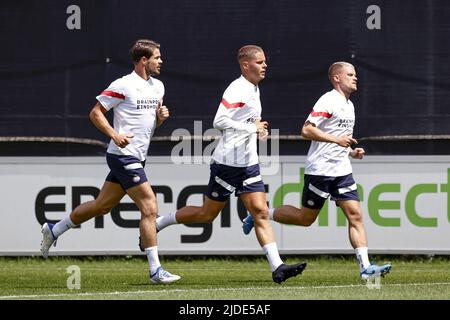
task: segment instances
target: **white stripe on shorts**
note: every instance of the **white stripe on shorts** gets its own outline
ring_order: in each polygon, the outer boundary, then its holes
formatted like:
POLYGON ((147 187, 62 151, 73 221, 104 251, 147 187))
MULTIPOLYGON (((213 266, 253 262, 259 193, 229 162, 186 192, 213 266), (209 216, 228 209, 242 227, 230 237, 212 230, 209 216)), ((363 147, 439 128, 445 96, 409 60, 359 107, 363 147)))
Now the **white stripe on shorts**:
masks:
POLYGON ((132 164, 125 165, 124 168, 126 170, 138 169, 143 168, 143 167, 141 163, 130 163, 132 164))
POLYGON ((223 180, 216 176, 215 177, 215 181, 219 184, 226 189, 231 192, 234 192, 236 188, 229 184, 223 180))
POLYGON ((338 193, 341 194, 347 193, 348 192, 353 191, 357 189, 357 186, 355 182, 353 185, 347 187, 341 188, 338 189, 338 193))
POLYGON ((262 180, 261 175, 257 175, 259 176, 252 177, 247 179, 243 181, 243 186, 246 186, 256 182, 258 182, 262 180))
POLYGON ((324 192, 314 186, 310 183, 308 187, 309 189, 309 190, 313 191, 313 192, 321 197, 326 199, 327 197, 328 199, 329 193, 324 192))

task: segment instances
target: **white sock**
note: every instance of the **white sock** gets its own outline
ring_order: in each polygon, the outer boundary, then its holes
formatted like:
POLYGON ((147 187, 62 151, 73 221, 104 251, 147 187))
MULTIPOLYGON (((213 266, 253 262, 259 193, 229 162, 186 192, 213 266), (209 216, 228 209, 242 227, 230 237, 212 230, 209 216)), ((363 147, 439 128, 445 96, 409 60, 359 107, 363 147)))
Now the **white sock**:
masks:
POLYGON ((279 255, 278 248, 277 250, 277 245, 275 242, 271 243, 270 243, 263 246, 263 250, 269 262, 272 272, 276 270, 283 263, 279 255))
POLYGON ((145 248, 145 253, 147 256, 149 265, 149 269, 151 274, 154 274, 158 268, 159 267, 161 266, 159 259, 158 252, 158 247, 156 246, 153 247, 145 248))
POLYGON ((161 216, 156 219, 156 227, 158 231, 159 231, 170 225, 177 224, 176 216, 176 212, 172 212, 167 215, 161 216))
POLYGON ((270 210, 269 208, 269 219, 274 221, 274 214, 275 208, 271 208, 270 210))
POLYGON ((357 258, 360 270, 360 272, 361 272, 367 268, 370 264, 368 256, 368 247, 360 247, 355 249, 356 258, 357 258))
POLYGON ((55 224, 52 230, 53 235, 57 238, 58 237, 65 232, 71 228, 75 227, 76 226, 72 221, 70 218, 70 215, 60 221, 55 224))

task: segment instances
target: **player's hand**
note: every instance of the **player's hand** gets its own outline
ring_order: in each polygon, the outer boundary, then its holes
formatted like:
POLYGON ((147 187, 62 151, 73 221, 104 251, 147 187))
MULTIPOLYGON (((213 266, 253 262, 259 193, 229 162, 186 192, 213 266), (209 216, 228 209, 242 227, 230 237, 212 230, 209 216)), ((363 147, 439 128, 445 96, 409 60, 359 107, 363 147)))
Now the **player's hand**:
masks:
POLYGON ((258 138, 261 139, 265 139, 268 135, 269 134, 268 129, 267 130, 269 124, 268 123, 267 121, 261 121, 261 119, 257 119, 255 122, 257 129, 258 138))
POLYGON ((343 147, 349 147, 354 144, 356 144, 358 143, 356 139, 355 139, 350 135, 345 135, 337 138, 337 144, 343 147))
POLYGON ((170 116, 169 109, 165 106, 159 106, 156 111, 157 119, 158 117, 159 122, 163 122, 164 121, 170 116))
POLYGON ((123 134, 118 134, 112 137, 112 138, 114 142, 118 147, 123 148, 127 146, 131 141, 131 140, 134 136, 133 134, 129 133, 125 133, 123 134))
POLYGON ((363 148, 356 148, 350 151, 350 156, 355 159, 362 159, 364 157, 365 151, 363 148))

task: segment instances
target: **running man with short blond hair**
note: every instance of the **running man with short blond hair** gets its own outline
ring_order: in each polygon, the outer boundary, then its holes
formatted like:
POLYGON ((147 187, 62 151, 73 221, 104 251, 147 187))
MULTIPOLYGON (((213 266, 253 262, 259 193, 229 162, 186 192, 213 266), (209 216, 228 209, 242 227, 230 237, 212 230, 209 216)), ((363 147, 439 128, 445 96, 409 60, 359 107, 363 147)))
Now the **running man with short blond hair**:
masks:
POLYGON ((232 192, 240 198, 254 219, 256 236, 262 248, 266 255, 272 271, 273 282, 280 283, 291 277, 301 274, 307 263, 302 263, 291 265, 284 264, 280 257, 272 228, 269 221, 264 184, 261 178, 257 150, 257 138, 267 135, 268 122, 260 120, 262 111, 258 83, 264 79, 267 66, 264 51, 260 46, 248 45, 238 49, 238 60, 242 75, 228 86, 223 95, 214 120, 214 128, 221 130, 222 135, 212 157, 213 162, 210 166, 210 178, 207 192, 203 206, 187 206, 165 216, 158 217, 156 221, 159 231, 172 224, 205 223, 212 222, 225 206, 232 192))
MULTIPOLYGON (((284 205, 278 208, 270 209, 269 214, 270 219, 280 223, 304 226, 310 226, 316 219, 327 198, 330 197, 343 211, 349 223, 348 231, 350 242, 355 251, 360 270, 360 279, 367 280, 379 275, 383 276, 389 272, 391 268, 390 264, 379 266, 371 264, 368 257, 368 243, 363 221, 361 208, 356 184, 353 178, 349 156, 356 159, 362 159, 365 153, 363 148, 351 148, 352 145, 357 144, 357 140, 353 138, 353 129, 355 121, 354 105, 349 99, 351 94, 357 90, 357 78, 354 66, 346 62, 335 62, 329 67, 328 76, 334 89, 322 95, 313 108, 301 130, 302 137, 311 141, 305 165, 304 186, 302 196, 302 207, 298 208, 288 205, 284 205)), ((248 216, 244 219, 243 230, 246 235, 252 230, 254 224, 252 216, 248 216)))

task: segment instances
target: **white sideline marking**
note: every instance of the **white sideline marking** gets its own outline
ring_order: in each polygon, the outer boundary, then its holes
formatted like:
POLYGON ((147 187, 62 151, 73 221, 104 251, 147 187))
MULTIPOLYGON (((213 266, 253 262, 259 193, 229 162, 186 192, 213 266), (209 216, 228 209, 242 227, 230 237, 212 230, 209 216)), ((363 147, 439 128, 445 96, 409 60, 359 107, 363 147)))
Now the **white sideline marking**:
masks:
MULTIPOLYGON (((448 266, 444 265, 441 267, 435 267, 434 269, 424 268, 415 268, 411 269, 402 265, 401 270, 397 268, 395 269, 396 274, 401 272, 403 273, 408 272, 423 272, 425 271, 430 273, 448 271, 448 266)), ((188 271, 214 272, 216 271, 232 271, 236 269, 232 267, 228 268, 211 268, 207 267, 203 268, 199 267, 186 268, 174 267, 170 267, 170 271, 171 270, 175 272, 188 271)), ((102 266, 100 267, 94 267, 82 267, 82 270, 87 271, 98 271, 111 270, 119 272, 124 271, 134 271, 137 273, 141 273, 141 271, 135 268, 129 267, 131 268, 122 267, 122 268, 102 266)), ((342 266, 341 268, 335 266, 333 270, 327 269, 320 269, 308 270, 308 273, 321 273, 325 272, 330 273, 341 273, 349 270, 347 266, 342 266)), ((36 271, 36 267, 28 267, 14 266, 14 271, 36 271)), ((64 271, 65 267, 56 266, 54 267, 46 267, 45 271, 64 271)), ((267 268, 263 267, 265 268, 252 269, 253 272, 267 272, 267 268)), ((10 271, 12 267, 8 266, 9 267, 0 267, 0 271, 10 271)))
MULTIPOLYGON (((58 294, 26 295, 20 295, 0 296, 0 300, 11 299, 45 298, 53 298, 74 296, 75 297, 82 297, 102 295, 121 295, 150 294, 171 293, 176 292, 180 293, 197 292, 209 292, 232 291, 240 291, 245 290, 249 291, 256 290, 293 290, 316 289, 325 289, 348 288, 359 288, 357 287, 366 288, 365 284, 357 285, 350 284, 348 285, 320 286, 300 286, 278 287, 250 287, 228 288, 202 289, 174 289, 152 290, 124 291, 101 292, 81 293, 64 293, 58 294)), ((450 282, 442 282, 438 283, 416 283, 394 284, 384 284, 383 287, 421 286, 450 285, 450 282)))

